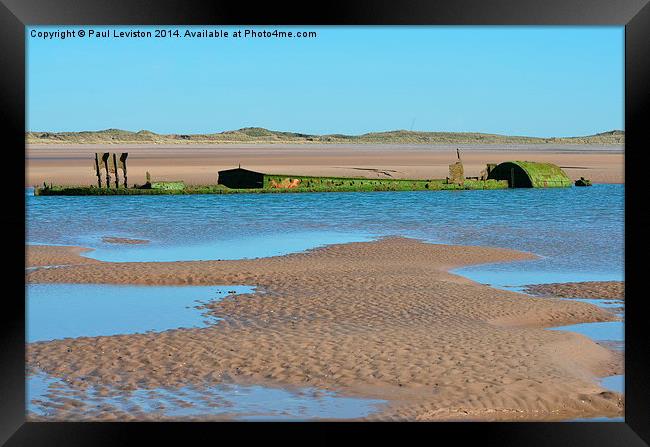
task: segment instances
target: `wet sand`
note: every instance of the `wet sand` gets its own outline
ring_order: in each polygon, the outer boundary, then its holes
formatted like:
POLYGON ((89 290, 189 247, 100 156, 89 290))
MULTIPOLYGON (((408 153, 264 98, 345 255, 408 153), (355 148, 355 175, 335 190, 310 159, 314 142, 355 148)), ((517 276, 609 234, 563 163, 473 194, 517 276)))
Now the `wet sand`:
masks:
POLYGON ((589 282, 563 283, 557 283, 533 285, 525 286, 524 291, 533 295, 542 296, 548 296, 562 298, 581 298, 611 300, 624 300, 624 282, 620 281, 591 281, 589 282))
MULTIPOLYGON (((220 383, 255 384, 279 387, 314 387, 352 396, 385 399, 388 403, 372 420, 564 420, 572 418, 623 415, 622 395, 601 389, 595 378, 622 373, 623 357, 579 334, 542 329, 546 327, 616 319, 613 314, 590 304, 547 298, 540 298, 491 288, 447 272, 453 268, 471 264, 530 259, 535 255, 498 248, 436 245, 405 238, 387 238, 371 242, 333 245, 296 254, 251 260, 154 263, 113 263, 76 261, 80 248, 31 246, 28 252, 28 265, 75 263, 69 267, 31 270, 26 275, 29 282, 103 283, 118 284, 219 285, 240 284, 257 286, 256 293, 233 296, 206 304, 203 310, 224 320, 202 329, 180 329, 157 333, 69 339, 29 344, 27 352, 28 371, 40 370, 64 379, 80 391, 93 384, 121 389, 215 385, 220 383)), ((82 400, 62 401, 50 419, 73 420, 149 419, 151 415, 120 415, 109 409, 88 411, 82 400)))
POLYGON ((91 249, 80 247, 65 247, 55 246, 33 245, 26 245, 26 267, 58 266, 63 265, 88 264, 96 263, 99 261, 79 255, 85 252, 91 251, 91 249))
POLYGON ((377 178, 444 178, 448 176, 448 165, 456 161, 456 147, 460 148, 466 176, 478 176, 487 162, 496 163, 512 160, 524 160, 555 163, 562 167, 572 179, 589 178, 595 183, 624 183, 624 155, 622 146, 560 145, 543 144, 498 146, 490 145, 428 146, 402 145, 230 145, 28 145, 26 149, 26 186, 40 185, 44 182, 65 185, 88 185, 96 183, 93 160, 94 152, 107 151, 128 151, 128 183, 144 184, 146 171, 150 172, 154 180, 183 180, 189 184, 212 184, 216 182, 217 171, 240 166, 262 172, 280 174, 366 177, 377 178))

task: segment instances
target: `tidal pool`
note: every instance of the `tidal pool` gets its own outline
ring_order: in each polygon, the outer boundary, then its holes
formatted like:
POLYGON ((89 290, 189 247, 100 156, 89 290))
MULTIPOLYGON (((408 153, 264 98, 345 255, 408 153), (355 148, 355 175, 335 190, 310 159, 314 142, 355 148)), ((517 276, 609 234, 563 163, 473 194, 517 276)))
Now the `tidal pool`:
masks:
POLYGON ((605 388, 615 392, 624 393, 625 379, 625 375, 615 375, 609 376, 601 379, 601 385, 605 388))
POLYGON ((214 317, 205 315, 197 306, 202 303, 220 299, 231 294, 251 293, 255 288, 241 285, 233 286, 158 286, 79 284, 29 284, 26 288, 26 333, 28 342, 33 342, 74 337, 141 333, 149 331, 161 331, 180 328, 203 327, 218 320, 214 317))
POLYGON ((157 243, 142 245, 124 245, 100 243, 96 241, 89 241, 88 245, 97 246, 94 250, 81 254, 83 256, 107 262, 164 262, 206 260, 226 260, 245 259, 283 255, 332 244, 369 241, 373 238, 367 234, 355 233, 334 232, 328 231, 315 233, 296 231, 288 231, 283 233, 271 236, 267 235, 247 235, 235 240, 216 240, 201 242, 195 242, 185 245, 171 245, 164 243, 157 243))
POLYGON ((620 321, 611 321, 609 322, 600 322, 584 323, 572 325, 555 327, 549 328, 549 330, 563 331, 567 331, 579 333, 588 337, 595 341, 604 342, 624 342, 624 324, 620 321))
MULTIPOLYGON (((53 409, 60 405, 60 399, 75 399, 79 404, 79 414, 92 414, 100 408, 137 415, 144 414, 175 418, 223 415, 240 420, 273 420, 344 419, 364 417, 374 412, 385 401, 338 396, 336 393, 308 388, 289 390, 259 386, 226 385, 169 389, 122 391, 114 390, 107 395, 98 393, 94 387, 84 391, 74 389, 61 380, 38 372, 27 377, 27 412, 34 415, 51 416, 53 409)), ((33 342, 73 337, 124 334, 192 327, 203 327, 218 320, 204 314, 195 306, 233 294, 250 293, 255 289, 246 286, 137 286, 83 284, 30 284, 27 288, 27 340, 33 342)))
POLYGON ((494 287, 506 290, 522 292, 525 285, 534 284, 541 284, 596 281, 624 281, 624 275, 622 270, 615 269, 609 272, 596 271, 557 271, 553 269, 548 270, 539 266, 547 261, 543 258, 539 260, 526 260, 509 263, 489 264, 459 268, 451 272, 468 278, 474 281, 494 287))
POLYGON ((306 388, 291 390, 258 386, 244 386, 229 384, 197 388, 189 386, 176 389, 139 389, 132 391, 115 391, 99 394, 94 386, 84 391, 74 390, 62 381, 42 373, 29 376, 27 383, 27 414, 46 417, 54 415, 54 410, 63 400, 74 399, 82 403, 69 409, 65 419, 97 415, 99 411, 124 412, 134 416, 143 415, 178 419, 222 416, 244 421, 282 421, 324 419, 349 419, 365 417, 377 411, 386 401, 340 396, 333 392, 306 388))

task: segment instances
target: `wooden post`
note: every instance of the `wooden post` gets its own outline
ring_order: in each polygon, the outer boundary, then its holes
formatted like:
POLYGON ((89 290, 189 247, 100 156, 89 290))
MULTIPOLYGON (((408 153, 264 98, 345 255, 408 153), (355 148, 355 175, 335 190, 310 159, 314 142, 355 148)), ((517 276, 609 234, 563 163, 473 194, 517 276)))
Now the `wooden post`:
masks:
POLYGON ((112 171, 114 172, 115 176, 115 185, 116 189, 119 188, 119 175, 117 163, 117 157, 115 153, 113 153, 112 156, 112 171))
POLYGON ((125 188, 128 188, 127 177, 127 166, 126 161, 128 157, 128 153, 121 153, 119 160, 119 167, 122 169, 123 173, 123 184, 125 188))
POLYGON ((515 187, 515 179, 514 168, 511 168, 511 182, 510 187, 513 188, 515 187))
POLYGON ((463 185, 465 177, 464 176, 464 170, 462 162, 457 162, 449 165, 449 178, 448 183, 451 183, 459 185, 463 185))
POLYGON ((108 190, 110 187, 110 183, 109 162, 109 158, 110 154, 108 153, 103 153, 102 156, 102 161, 105 168, 106 174, 106 186, 108 190))
POLYGON ((102 186, 101 175, 100 164, 99 159, 100 161, 101 156, 99 153, 95 153, 95 169, 98 183, 98 187, 101 188, 102 186))

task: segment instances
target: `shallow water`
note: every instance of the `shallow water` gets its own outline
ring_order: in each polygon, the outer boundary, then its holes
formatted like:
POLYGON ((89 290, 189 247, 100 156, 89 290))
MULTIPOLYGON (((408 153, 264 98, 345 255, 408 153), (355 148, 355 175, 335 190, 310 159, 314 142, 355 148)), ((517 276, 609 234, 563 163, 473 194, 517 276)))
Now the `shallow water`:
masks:
MULTIPOLYGON (((624 269, 624 185, 594 185, 593 187, 542 190, 528 189, 484 191, 266 194, 176 196, 27 197, 27 239, 29 243, 77 245, 95 248, 85 255, 106 261, 163 261, 252 258, 290 253, 328 244, 370 240, 377 237, 399 235, 436 243, 495 246, 532 252, 542 257, 536 260, 468 267, 455 271, 476 281, 511 290, 530 284, 601 280, 622 280, 624 269), (118 245, 101 242, 104 236, 146 239, 151 242, 143 245, 118 245)), ((237 388, 237 397, 251 395, 251 402, 265 402, 266 407, 251 410, 240 398, 227 412, 242 409, 241 418, 270 417, 267 410, 273 407, 275 416, 283 418, 339 417, 347 411, 345 405, 333 410, 338 405, 290 394, 267 394, 269 389, 237 388), (273 405, 284 401, 283 410, 273 405)), ((597 340, 612 339, 622 341, 622 322, 584 328, 577 325, 553 329, 581 331, 597 340)), ((370 409, 363 402, 350 403, 354 414, 361 416, 370 409)), ((128 404, 148 408, 136 393, 128 404)), ((615 378, 604 378, 603 387, 618 386, 615 378)), ((233 397, 225 390, 217 390, 216 395, 233 397)), ((205 317, 193 315, 193 322, 205 317)), ((29 317, 28 328, 36 323, 29 317)), ((166 391, 158 390, 164 400, 166 391)), ((328 396, 338 402, 340 397, 328 396)))
POLYGON ((74 337, 140 333, 150 331, 161 331, 180 328, 203 327, 218 320, 214 317, 205 315, 196 306, 202 302, 221 299, 230 294, 250 293, 254 288, 245 286, 152 286, 85 284, 29 284, 26 289, 27 342, 32 342, 74 337))
POLYGON ((576 280, 623 279, 624 185, 595 185, 589 188, 541 189, 514 189, 489 191, 390 192, 163 196, 27 197, 27 240, 32 243, 81 245, 97 249, 86 255, 108 261, 158 261, 204 259, 232 259, 283 254, 332 243, 368 240, 374 237, 396 235, 413 237, 436 243, 496 246, 533 252, 543 257, 537 260, 464 269, 462 274, 488 272, 504 285, 576 280), (101 242, 103 236, 112 236, 151 240, 149 244, 126 246, 101 242))
MULTIPOLYGON (((625 343, 624 316, 624 302, 620 300, 610 300, 584 299, 576 298, 571 301, 585 302, 596 305, 603 308, 612 310, 621 320, 619 321, 586 323, 550 328, 553 330, 563 330, 580 333, 598 342, 605 342, 609 348, 619 351, 624 351, 625 343)), ((602 381, 604 387, 618 392, 618 385, 615 390, 604 384, 614 384, 613 379, 607 378, 602 381)), ((623 380, 624 376, 619 377, 623 380)))
POLYGON ((169 247, 164 245, 154 244, 144 249, 136 245, 106 246, 100 245, 93 251, 82 254, 87 257, 109 262, 144 262, 149 261, 164 262, 200 260, 211 260, 216 259, 227 260, 276 256, 305 250, 330 244, 368 241, 373 239, 367 235, 338 232, 328 232, 310 233, 297 231, 273 235, 249 235, 236 240, 225 240, 169 247))
MULTIPOLYGON (((620 300, 610 299, 568 298, 561 298, 567 300, 592 304, 611 311, 622 320, 616 321, 584 323, 563 326, 559 326, 548 328, 548 330, 554 330, 575 332, 586 336, 597 342, 606 342, 612 347, 619 350, 624 350, 624 301, 620 300)), ((505 286, 497 284, 491 285, 497 288, 526 294, 523 286, 505 286)), ((483 279, 495 281, 487 275, 483 279)))
POLYGON ((600 382, 603 387, 609 390, 621 393, 624 393, 625 379, 625 375, 613 375, 615 376, 610 376, 603 378, 600 382))
MULTIPOLYGON (((243 286, 136 286, 85 284, 30 284, 27 288, 27 340, 32 342, 73 337, 123 334, 193 327, 204 327, 215 322, 219 319, 204 315, 197 305, 233 294, 251 293, 255 288, 243 286)), ((83 414, 100 407, 132 414, 145 413, 174 418, 225 415, 241 420, 300 420, 326 418, 360 418, 378 410, 377 406, 385 402, 380 400, 343 397, 331 392, 307 388, 288 390, 258 386, 221 385, 202 388, 185 387, 178 389, 139 389, 127 392, 114 390, 108 396, 99 394, 94 388, 81 392, 70 387, 61 380, 43 373, 30 375, 27 380, 27 412, 46 417, 58 403, 56 397, 74 398, 86 405, 79 410, 83 414)))
POLYGON ((96 389, 92 387, 80 394, 60 380, 44 374, 40 373, 31 376, 27 383, 27 414, 42 416, 52 416, 52 404, 57 405, 57 397, 76 398, 86 404, 74 413, 80 416, 93 414, 94 410, 101 407, 134 415, 143 414, 174 418, 210 416, 222 415, 244 421, 270 421, 322 419, 348 419, 364 417, 376 411, 386 401, 374 399, 364 399, 340 396, 333 392, 306 388, 288 390, 258 386, 220 385, 203 388, 185 387, 177 389, 140 389, 128 392, 114 391, 108 395, 99 395, 96 389))
POLYGON ((588 337, 596 341, 602 341, 623 342, 624 338, 624 323, 617 321, 613 321, 611 322, 604 322, 584 323, 572 325, 549 328, 549 330, 568 331, 579 333, 588 337))
POLYGON ((557 270, 552 265, 541 265, 541 261, 531 260, 533 261, 524 260, 511 263, 495 264, 489 264, 459 268, 451 271, 480 283, 507 290, 521 291, 525 285, 573 282, 598 281, 623 281, 623 274, 614 269, 609 272, 599 270, 600 266, 589 272, 585 271, 557 270))

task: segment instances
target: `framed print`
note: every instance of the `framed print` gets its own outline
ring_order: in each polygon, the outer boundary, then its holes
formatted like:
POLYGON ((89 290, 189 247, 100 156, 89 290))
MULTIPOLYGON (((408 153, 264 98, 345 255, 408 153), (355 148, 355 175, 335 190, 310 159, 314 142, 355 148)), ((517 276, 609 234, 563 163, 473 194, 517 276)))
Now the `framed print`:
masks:
POLYGON ((463 2, 321 5, 317 15, 272 4, 254 9, 227 3, 165 2, 2 2, 2 88, 8 205, 3 222, 9 259, 4 268, 10 292, 2 319, 2 441, 9 445, 133 443, 156 432, 192 436, 229 431, 244 436, 258 429, 279 436, 299 433, 303 442, 322 436, 365 437, 385 432, 499 440, 499 445, 643 445, 648 442, 647 336, 642 324, 641 243, 646 216, 636 210, 642 202, 644 117, 648 101, 650 8, 645 1, 597 2, 463 2))

